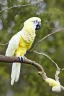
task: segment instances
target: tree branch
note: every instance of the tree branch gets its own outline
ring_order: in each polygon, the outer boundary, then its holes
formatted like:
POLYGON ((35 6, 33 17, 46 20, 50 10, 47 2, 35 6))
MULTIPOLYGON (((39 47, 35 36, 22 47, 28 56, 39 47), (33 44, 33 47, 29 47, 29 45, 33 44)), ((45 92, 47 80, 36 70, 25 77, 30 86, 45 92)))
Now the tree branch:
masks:
POLYGON ((50 57, 48 57, 50 56, 43 52, 32 51, 35 53, 39 55, 42 55, 46 57, 55 65, 58 70, 60 69, 57 63, 50 57))
MULTIPOLYGON (((0 62, 10 62, 8 63, 18 62, 26 64, 29 64, 35 66, 39 72, 38 71, 39 74, 45 81, 46 82, 50 85, 48 86, 52 86, 52 91, 59 92, 62 90, 64 90, 64 88, 60 83, 58 78, 58 81, 51 78, 47 77, 46 73, 44 71, 43 67, 39 64, 34 61, 31 60, 26 58, 26 56, 23 61, 23 62, 18 59, 20 58, 15 57, 11 57, 0 55, 0 62), (57 87, 57 88, 56 89, 56 87, 57 87)), ((57 76, 58 76, 60 72, 58 73, 57 71, 57 76)))
MULTIPOLYGON (((31 52, 35 50, 33 49, 37 49, 36 48, 39 44, 40 43, 48 37, 54 34, 64 30, 64 28, 59 28, 61 29, 57 29, 51 33, 45 36, 36 43, 34 47, 30 50, 27 52, 31 52)), ((1 47, 2 46, 8 45, 9 42, 5 43, 0 43, 1 47)))
POLYGON ((39 44, 40 43, 48 37, 54 34, 64 30, 64 28, 59 28, 61 29, 57 29, 53 31, 53 32, 45 36, 36 43, 34 47, 30 50, 28 51, 31 52, 35 50, 33 49, 37 49, 36 48, 39 44))
POLYGON ((10 62, 8 63, 18 62, 26 64, 29 64, 35 66, 39 72, 38 73, 42 76, 44 80, 47 78, 46 73, 44 71, 43 67, 39 64, 34 61, 31 60, 26 58, 27 57, 25 57, 23 62, 18 59, 20 58, 15 57, 11 57, 0 55, 0 62, 10 62))
POLYGON ((34 6, 39 4, 43 2, 43 0, 40 1, 34 4, 27 4, 23 5, 13 6, 8 8, 8 7, 3 9, 3 10, 0 11, 0 13, 6 10, 9 10, 15 8, 23 7, 32 6, 30 5, 34 6))
POLYGON ((58 81, 59 81, 59 76, 58 76, 60 73, 60 69, 57 63, 50 57, 45 53, 41 52, 33 51, 35 53, 39 55, 45 56, 46 57, 56 66, 57 70, 55 74, 55 80, 58 81))
POLYGON ((47 77, 45 80, 47 83, 49 83, 49 86, 52 86, 52 91, 55 91, 55 92, 60 92, 61 90, 64 90, 64 86, 61 85, 59 81, 59 74, 60 74, 60 69, 57 63, 55 61, 52 60, 52 58, 51 58, 46 54, 41 52, 41 53, 36 51, 31 51, 39 55, 42 55, 46 57, 56 66, 57 69, 55 74, 55 80, 47 77), (55 84, 58 84, 58 86, 57 85, 56 86, 53 86, 53 81, 55 84), (57 91, 55 87, 57 87, 58 90, 57 91), (53 88, 54 87, 54 88, 53 88), (54 89, 54 90, 53 90, 54 89))

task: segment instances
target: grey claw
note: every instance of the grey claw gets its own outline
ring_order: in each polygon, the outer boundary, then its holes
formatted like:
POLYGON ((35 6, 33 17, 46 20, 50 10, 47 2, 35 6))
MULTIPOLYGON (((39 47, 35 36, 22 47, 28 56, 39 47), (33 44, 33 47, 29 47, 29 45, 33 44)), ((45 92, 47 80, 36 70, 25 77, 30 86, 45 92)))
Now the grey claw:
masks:
POLYGON ((24 61, 24 57, 20 56, 19 57, 18 56, 19 60, 23 62, 24 61))

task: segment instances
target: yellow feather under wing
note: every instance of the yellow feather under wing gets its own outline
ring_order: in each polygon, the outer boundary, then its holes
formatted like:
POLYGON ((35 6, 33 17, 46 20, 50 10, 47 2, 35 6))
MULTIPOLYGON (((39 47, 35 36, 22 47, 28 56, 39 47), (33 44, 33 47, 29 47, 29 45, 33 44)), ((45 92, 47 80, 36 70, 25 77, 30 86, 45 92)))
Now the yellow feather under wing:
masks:
POLYGON ((25 41, 21 36, 20 41, 17 51, 16 49, 15 54, 16 56, 20 55, 18 56, 24 56, 25 55, 27 50, 31 48, 32 43, 27 43, 29 42, 25 41))

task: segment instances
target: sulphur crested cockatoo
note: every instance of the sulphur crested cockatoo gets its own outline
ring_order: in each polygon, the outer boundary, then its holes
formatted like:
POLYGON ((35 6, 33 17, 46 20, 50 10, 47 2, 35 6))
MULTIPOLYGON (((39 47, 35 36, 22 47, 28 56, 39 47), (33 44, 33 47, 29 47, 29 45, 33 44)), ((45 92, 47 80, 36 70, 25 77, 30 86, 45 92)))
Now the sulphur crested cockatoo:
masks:
MULTIPOLYGON (((34 17, 30 18, 24 22, 24 25, 21 31, 18 32, 18 33, 13 36, 9 42, 6 52, 6 54, 4 55, 9 56, 15 56, 20 58, 21 56, 21 60, 23 60, 23 56, 25 55, 27 50, 31 48, 32 43, 34 42, 35 36, 36 36, 35 31, 41 28, 41 19, 37 17, 34 17)), ((20 69, 21 65, 20 63, 14 62, 12 66, 11 79, 11 85, 15 84, 14 83, 14 81, 17 82, 19 78, 20 73, 20 69)))

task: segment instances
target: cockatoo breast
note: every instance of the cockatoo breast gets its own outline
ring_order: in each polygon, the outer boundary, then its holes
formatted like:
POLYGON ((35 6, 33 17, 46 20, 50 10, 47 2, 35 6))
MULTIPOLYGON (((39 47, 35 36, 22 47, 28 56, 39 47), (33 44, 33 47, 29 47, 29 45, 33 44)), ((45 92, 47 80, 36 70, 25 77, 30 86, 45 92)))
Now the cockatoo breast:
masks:
POLYGON ((35 28, 29 23, 28 25, 24 26, 22 31, 21 34, 21 35, 23 38, 25 40, 29 43, 33 43, 36 35, 35 32, 35 28))

